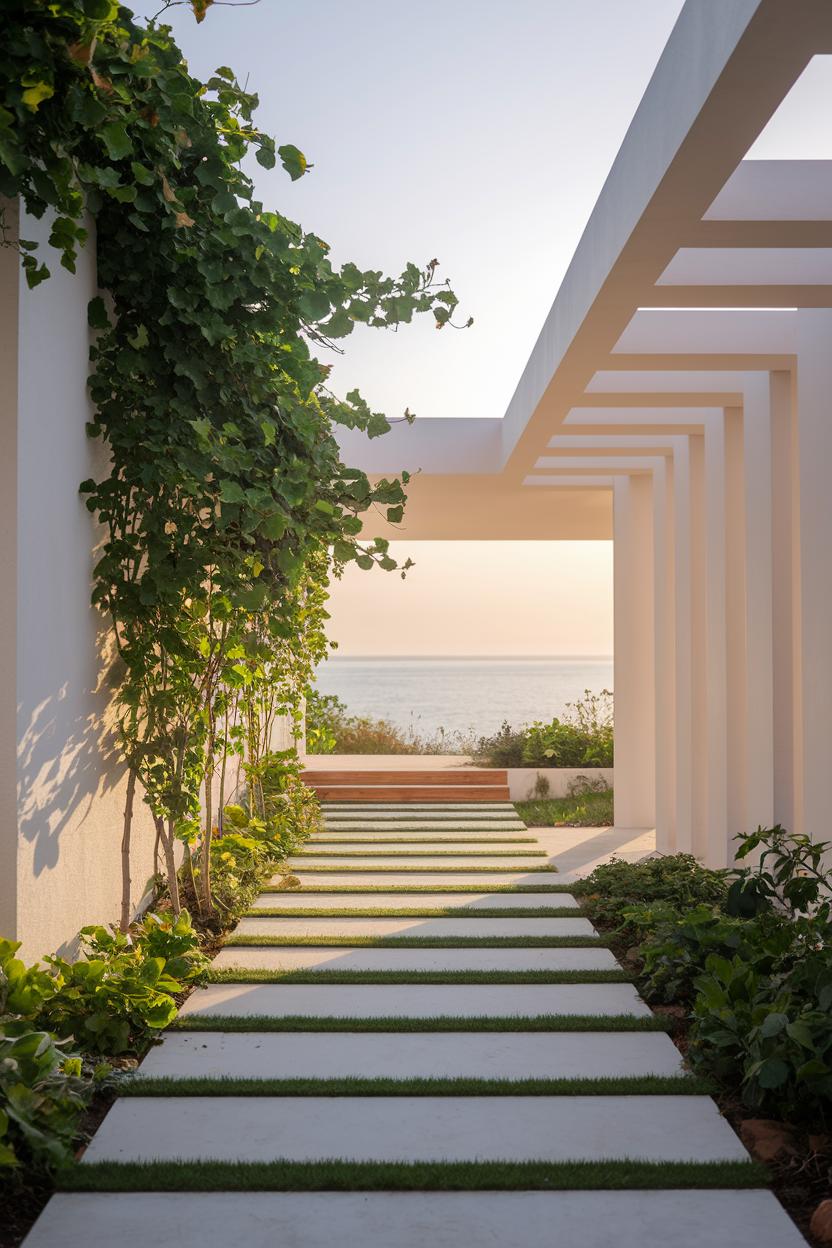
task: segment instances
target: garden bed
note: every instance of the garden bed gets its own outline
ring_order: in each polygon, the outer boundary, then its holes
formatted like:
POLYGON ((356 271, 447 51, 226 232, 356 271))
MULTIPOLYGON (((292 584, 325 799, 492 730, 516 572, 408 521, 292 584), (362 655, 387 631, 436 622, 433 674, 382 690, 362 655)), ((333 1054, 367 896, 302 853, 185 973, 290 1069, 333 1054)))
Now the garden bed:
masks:
POLYGON ((768 1166, 774 1191, 809 1242, 819 1248, 831 1241, 812 1234, 811 1224, 820 1204, 832 1196, 832 1135, 828 1129, 832 1104, 832 944, 830 938, 829 874, 822 867, 826 846, 789 835, 779 828, 742 838, 738 857, 760 854, 759 865, 731 873, 707 871, 688 855, 604 864, 574 889, 584 909, 622 963, 634 973, 641 992, 667 1028, 694 1073, 713 1081, 718 1106, 755 1158, 768 1166))

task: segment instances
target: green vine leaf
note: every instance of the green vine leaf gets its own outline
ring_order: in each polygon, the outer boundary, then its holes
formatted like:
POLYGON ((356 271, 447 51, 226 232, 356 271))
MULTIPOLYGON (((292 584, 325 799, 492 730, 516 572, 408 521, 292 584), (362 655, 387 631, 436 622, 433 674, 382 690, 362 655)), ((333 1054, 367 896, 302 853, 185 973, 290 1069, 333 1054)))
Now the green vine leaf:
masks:
POLYGON ((108 154, 112 160, 119 160, 132 154, 133 150, 133 143, 123 123, 117 122, 112 122, 102 128, 101 135, 107 149, 108 154))
POLYGON ((305 156, 298 148, 290 144, 279 146, 278 151, 282 165, 293 181, 297 180, 306 173, 309 166, 305 156))
POLYGON ((110 324, 105 304, 103 298, 96 296, 88 303, 88 325, 92 328, 98 330, 108 329, 110 324))
POLYGON ((55 95, 54 86, 50 83, 28 76, 22 80, 22 84, 25 88, 21 96, 22 103, 33 112, 37 112, 41 104, 55 95))

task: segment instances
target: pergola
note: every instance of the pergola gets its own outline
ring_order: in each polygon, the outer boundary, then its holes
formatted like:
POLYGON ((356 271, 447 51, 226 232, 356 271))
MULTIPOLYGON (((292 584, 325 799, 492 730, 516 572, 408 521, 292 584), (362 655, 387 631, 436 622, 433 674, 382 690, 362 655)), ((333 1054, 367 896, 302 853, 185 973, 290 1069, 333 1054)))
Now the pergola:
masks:
POLYGON ((832 6, 825 0, 743 0, 714 4, 688 0, 640 104, 504 418, 429 420, 397 428, 376 443, 345 432, 345 456, 376 474, 418 469, 403 527, 376 532, 405 539, 615 539, 616 826, 655 829, 659 850, 692 851, 714 867, 731 861, 731 840, 739 831, 776 822, 818 837, 825 830, 828 758, 832 729, 832 162, 744 160, 750 147, 813 56, 832 52, 832 6))

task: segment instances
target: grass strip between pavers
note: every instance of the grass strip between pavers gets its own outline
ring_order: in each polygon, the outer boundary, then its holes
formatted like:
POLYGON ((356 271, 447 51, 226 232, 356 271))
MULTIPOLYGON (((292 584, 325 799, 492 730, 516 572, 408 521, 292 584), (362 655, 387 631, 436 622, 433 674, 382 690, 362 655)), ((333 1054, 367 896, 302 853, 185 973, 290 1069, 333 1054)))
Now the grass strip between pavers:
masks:
POLYGON ((385 893, 407 895, 442 893, 447 894, 511 894, 521 896, 531 893, 558 893, 573 894, 576 884, 566 884, 536 883, 532 889, 509 884, 500 885, 484 883, 475 885, 384 885, 373 884, 365 885, 319 885, 291 887, 269 884, 263 885, 260 892, 269 893, 315 895, 350 895, 366 893, 385 893))
POLYGON ((407 971, 389 970, 302 970, 284 971, 256 968, 235 967, 209 971, 209 982, 223 984, 293 983, 314 984, 502 984, 603 984, 632 982, 632 977, 622 970, 612 969, 590 970, 453 970, 407 971))
POLYGON ((479 803, 455 805, 455 807, 435 810, 426 806, 420 809, 396 807, 387 809, 381 804, 372 803, 372 810, 365 807, 337 809, 321 807, 323 822, 329 824, 366 821, 372 823, 391 821, 432 821, 496 821, 525 826, 525 822, 513 808, 481 807, 479 803))
POLYGON ((265 1162, 222 1162, 202 1160, 143 1162, 100 1162, 77 1165, 59 1175, 58 1188, 64 1191, 307 1191, 503 1190, 579 1190, 761 1188, 768 1184, 768 1171, 755 1161, 713 1162, 570 1161, 555 1163, 542 1161, 446 1162, 363 1162, 334 1159, 308 1163, 279 1159, 265 1162))
POLYGON ((400 844, 425 843, 486 843, 490 841, 523 844, 536 843, 539 839, 527 829, 448 828, 434 829, 423 827, 407 827, 399 829, 385 829, 372 833, 368 829, 356 828, 337 830, 327 829, 311 833, 310 839, 314 841, 323 840, 327 843, 353 842, 371 844, 400 844))
POLYGON ((118 1095, 124 1097, 268 1096, 287 1097, 373 1097, 406 1096, 432 1097, 473 1096, 480 1097, 531 1096, 710 1095, 714 1085, 693 1075, 578 1078, 477 1079, 468 1077, 446 1078, 377 1078, 355 1077, 326 1078, 174 1077, 145 1077, 134 1075, 119 1084, 118 1095))
POLYGON ((478 919, 487 918, 572 918, 583 917, 576 907, 555 906, 523 908, 516 907, 466 909, 462 907, 406 908, 363 907, 359 909, 348 909, 332 907, 289 907, 266 906, 252 908, 244 912, 246 917, 325 918, 438 918, 445 917, 478 919))
POLYGON ((348 856, 355 859, 368 858, 403 858, 409 861, 423 857, 433 858, 448 857, 470 857, 474 858, 485 857, 497 859, 508 858, 517 858, 548 857, 547 850, 508 850, 504 851, 486 850, 472 850, 458 853, 452 850, 410 850, 406 852, 393 850, 378 850, 347 851, 341 848, 323 850, 301 851, 292 855, 293 864, 302 859, 340 857, 348 856))
POLYGON ((362 936, 282 936, 238 934, 234 932, 224 940, 223 947, 271 946, 276 947, 308 947, 437 948, 518 948, 541 947, 553 948, 564 947, 606 947, 603 938, 596 936, 540 936, 478 937, 456 936, 437 937, 389 936, 384 937, 362 936))
POLYGON ((490 1017, 460 1017, 451 1015, 414 1018, 395 1016, 386 1017, 356 1018, 299 1015, 295 1016, 253 1015, 243 1017, 218 1015, 179 1016, 167 1030, 197 1032, 338 1032, 349 1033, 372 1032, 638 1032, 668 1032, 674 1028, 674 1020, 652 1015, 550 1015, 490 1017))
POLYGON ((520 873, 524 874, 541 873, 556 873, 557 867, 550 865, 516 866, 508 865, 492 866, 472 865, 452 866, 446 865, 440 866, 420 865, 412 867, 400 865, 377 867, 343 865, 311 865, 305 864, 301 867, 297 867, 295 858, 293 858, 294 869, 301 870, 305 873, 333 873, 338 874, 359 872, 379 874, 390 873, 488 873, 520 873))
POLYGON ((325 845, 330 846, 345 844, 376 845, 398 844, 419 845, 444 844, 473 844, 486 845, 490 842, 510 844, 538 844, 538 837, 520 837, 502 834, 490 837, 461 835, 457 837, 449 837, 424 833, 416 838, 410 837, 392 837, 386 834, 373 837, 367 837, 345 831, 337 836, 321 833, 313 835, 304 844, 311 846, 325 845))

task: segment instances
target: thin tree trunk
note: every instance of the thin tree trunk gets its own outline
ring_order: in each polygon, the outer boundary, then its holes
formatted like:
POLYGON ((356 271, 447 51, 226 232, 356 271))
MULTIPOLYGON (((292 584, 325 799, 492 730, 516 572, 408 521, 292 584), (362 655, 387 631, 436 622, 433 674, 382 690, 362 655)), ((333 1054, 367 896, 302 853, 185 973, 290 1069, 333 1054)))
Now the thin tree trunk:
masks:
POLYGON ((213 907, 211 889, 210 858, 213 831, 212 824, 213 809, 212 802, 212 786, 214 766, 213 751, 208 755, 208 764, 205 777, 205 834, 203 839, 200 869, 200 876, 201 896, 206 914, 210 915, 213 907))
POLYGON ((192 891, 200 914, 202 914, 202 906, 194 866, 194 859, 189 842, 185 842, 185 853, 191 886, 192 891))
POLYGON ((154 816, 157 830, 162 844, 165 862, 167 881, 174 917, 179 917, 181 906, 174 848, 175 840, 172 820, 165 827, 165 819, 161 816, 154 816))
POLYGON ((136 773, 131 767, 128 774, 125 804, 123 834, 121 846, 121 864, 122 886, 120 922, 120 930, 125 933, 129 928, 132 916, 131 895, 131 877, 130 856, 132 823, 136 780, 136 773))
POLYGON ((221 765, 218 798, 218 805, 217 818, 220 834, 222 834, 224 821, 223 817, 225 793, 225 787, 228 757, 228 717, 226 712, 226 717, 225 721, 226 727, 222 760, 221 765))

